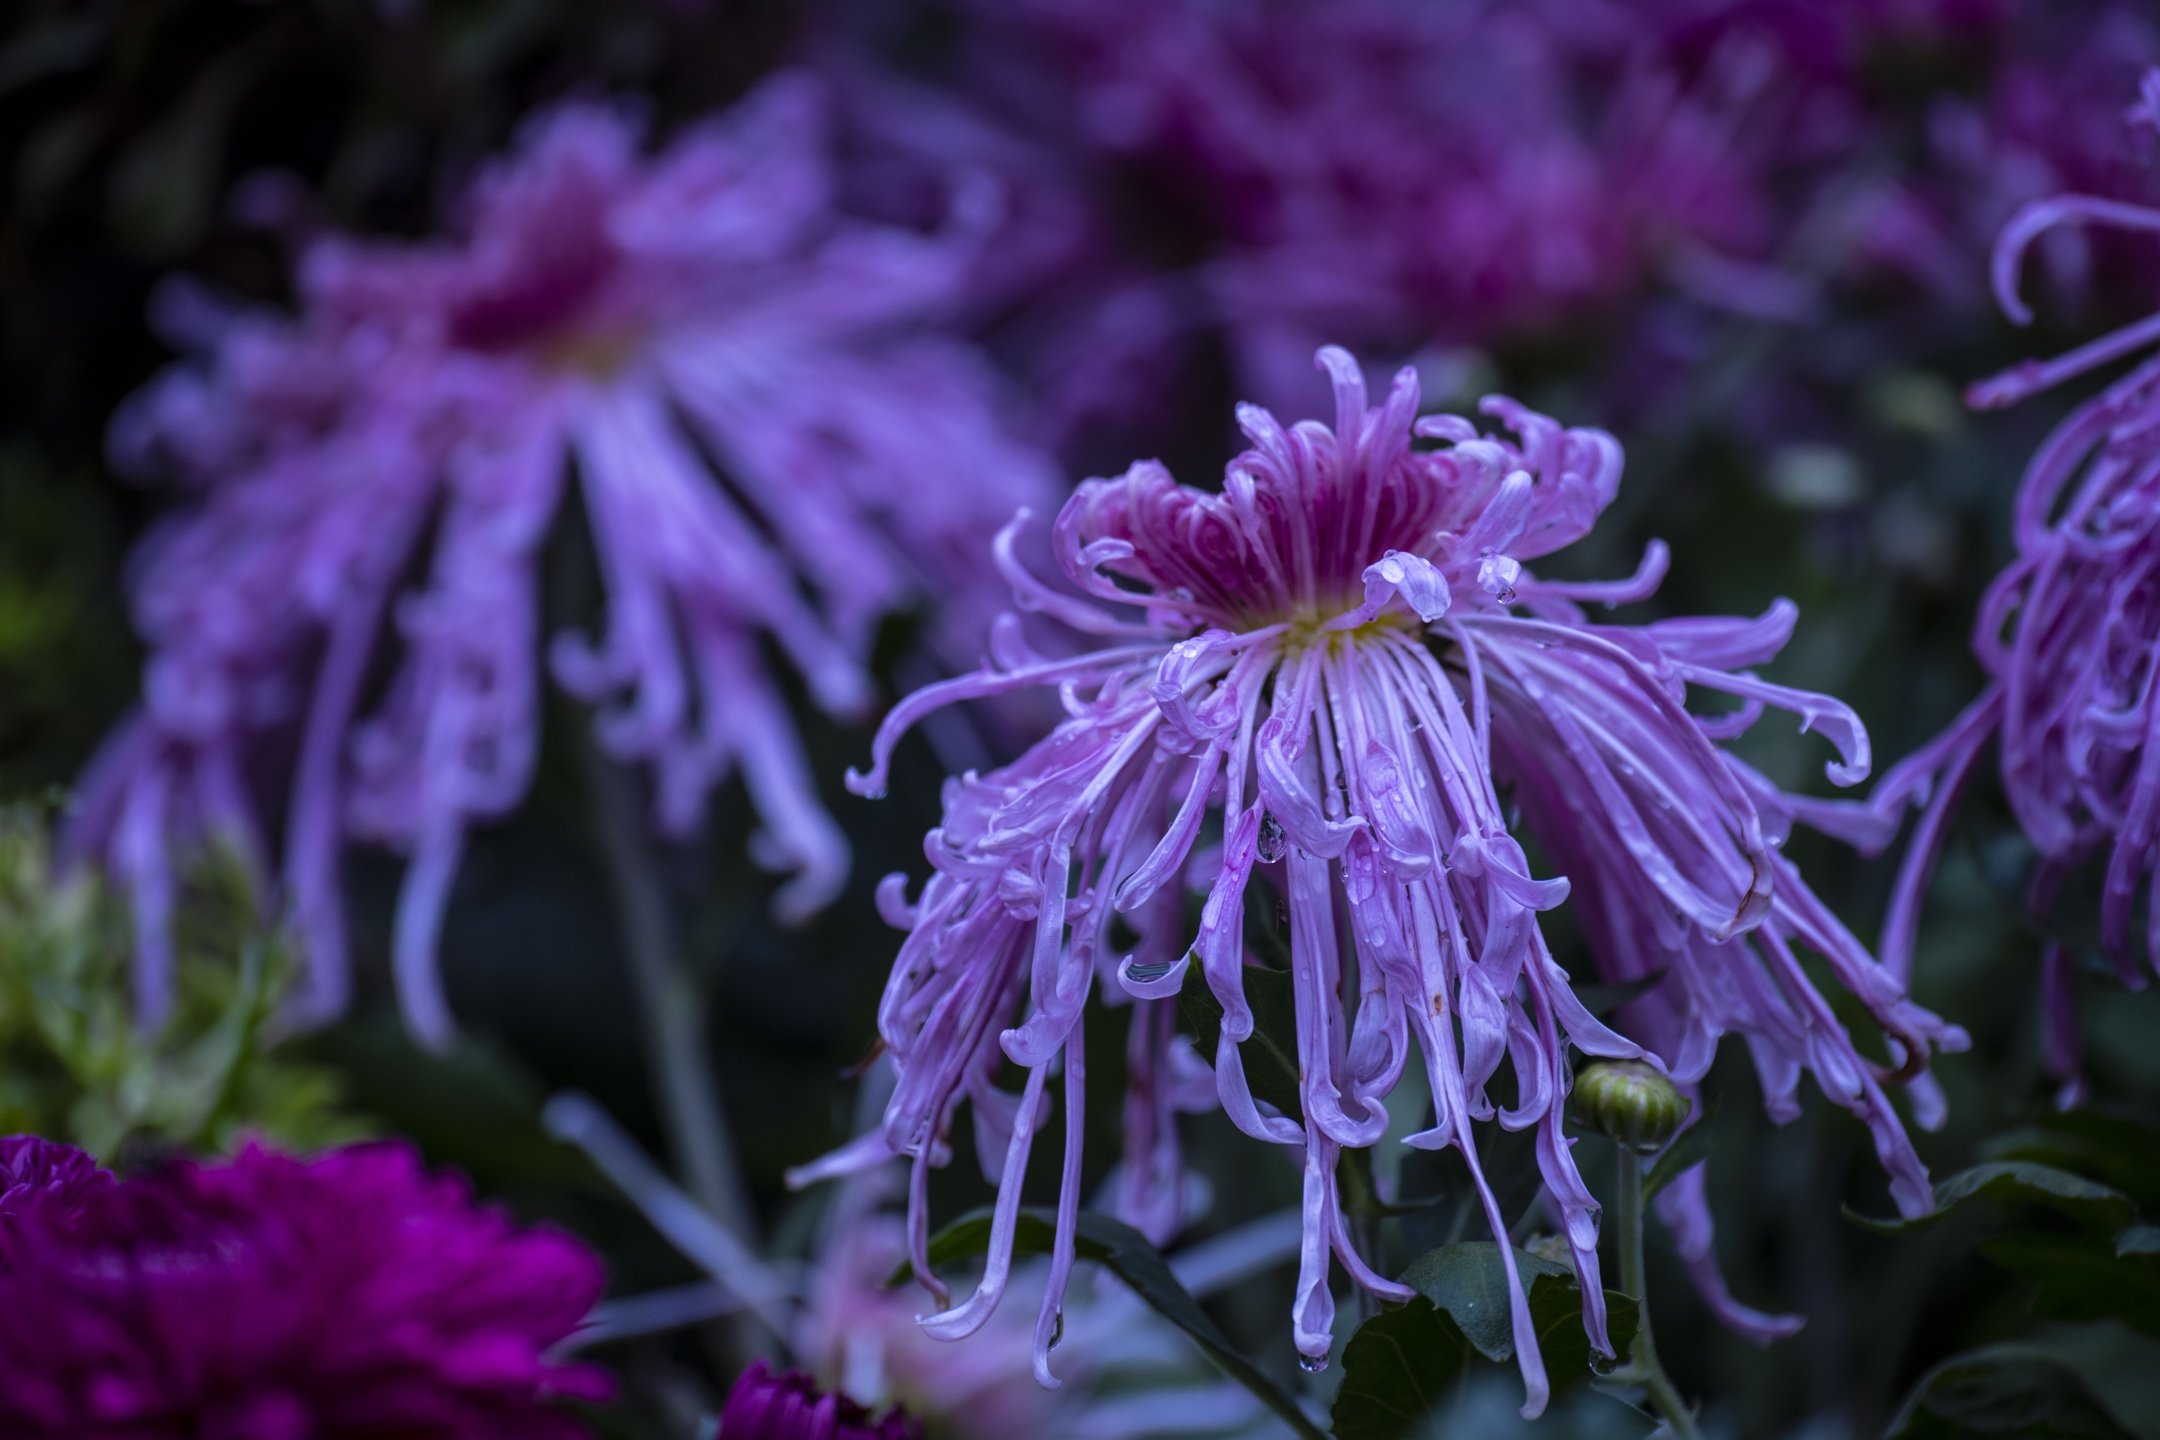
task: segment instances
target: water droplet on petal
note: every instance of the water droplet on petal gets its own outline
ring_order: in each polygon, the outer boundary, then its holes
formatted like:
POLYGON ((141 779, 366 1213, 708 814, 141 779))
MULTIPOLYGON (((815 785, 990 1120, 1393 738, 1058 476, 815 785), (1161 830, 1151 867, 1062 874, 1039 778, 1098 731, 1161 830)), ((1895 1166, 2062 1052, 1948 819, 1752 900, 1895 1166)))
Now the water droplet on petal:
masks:
POLYGON ((1317 1356, 1301 1355, 1298 1362, 1301 1368, 1308 1373, 1317 1374, 1325 1371, 1328 1366, 1328 1359, 1325 1355, 1317 1356))
POLYGON ((1256 845, 1257 858, 1264 863, 1273 863, 1282 859, 1287 850, 1287 838, 1283 826, 1271 812, 1263 811, 1259 827, 1256 845))

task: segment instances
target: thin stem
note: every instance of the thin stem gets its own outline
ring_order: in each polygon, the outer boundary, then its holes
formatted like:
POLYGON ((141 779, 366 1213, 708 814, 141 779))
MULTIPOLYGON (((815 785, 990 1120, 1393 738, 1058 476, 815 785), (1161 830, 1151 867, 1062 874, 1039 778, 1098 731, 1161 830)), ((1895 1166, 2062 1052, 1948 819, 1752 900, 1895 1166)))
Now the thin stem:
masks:
POLYGON ((586 734, 579 743, 595 810, 598 838, 616 905, 621 938, 641 1013, 650 1078, 659 1101, 670 1154, 689 1194, 738 1241, 755 1244, 755 1224, 707 1047, 703 987, 681 958, 671 906, 648 842, 642 809, 629 777, 586 734))
POLYGON ((1642 1157, 1627 1146, 1616 1146, 1618 1161, 1616 1218, 1622 1290, 1637 1302, 1638 1321, 1627 1367, 1608 1378, 1642 1384, 1657 1412, 1678 1440, 1700 1440, 1694 1416, 1658 1360, 1652 1335, 1650 1313, 1646 1295, 1643 1236, 1642 1157))

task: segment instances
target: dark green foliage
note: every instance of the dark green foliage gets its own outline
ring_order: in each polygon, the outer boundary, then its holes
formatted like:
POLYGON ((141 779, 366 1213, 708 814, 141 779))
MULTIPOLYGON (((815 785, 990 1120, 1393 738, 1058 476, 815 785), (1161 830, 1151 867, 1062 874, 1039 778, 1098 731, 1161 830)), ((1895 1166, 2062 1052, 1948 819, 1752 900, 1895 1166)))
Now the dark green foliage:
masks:
POLYGON ((2026 1162, 1993 1162, 1962 1171, 1936 1183, 1934 1212, 1910 1219, 1873 1219, 1854 1215, 1855 1222, 1886 1234, 1925 1228, 1939 1223, 1960 1205, 1979 1198, 2006 1204, 2029 1204, 2049 1207, 2090 1228, 2111 1233, 2131 1222, 2136 1208, 2128 1197, 2111 1188, 2049 1166, 2026 1162))
POLYGON ((1937 1182, 1937 1213, 1911 1222, 1860 1222, 1893 1233, 1924 1229, 1984 1201, 1993 1202, 1991 1217, 2004 1230, 1981 1241, 1979 1253, 2022 1286, 2032 1316, 2056 1323, 2027 1338, 1982 1346, 1941 1361, 1921 1377, 1891 1424, 1892 1436, 1929 1436, 1971 1432, 2043 1436, 2160 1437, 2160 1228, 2140 1220, 2160 1197, 2152 1156, 2160 1135, 2130 1121, 2101 1115, 2057 1115, 1999 1138, 1987 1148, 2005 1156, 1937 1182), (2132 1187, 2130 1192, 2029 1156, 2096 1172, 2132 1187))
POLYGON ((55 873, 43 814, 21 806, 0 810, 0 1134, 30 1132, 68 1140, 110 1162, 131 1149, 225 1150, 253 1135, 302 1150, 359 1136, 369 1128, 343 1109, 340 1076, 275 1044, 273 1021, 293 965, 289 950, 258 921, 242 872, 228 856, 202 856, 184 890, 176 927, 176 1003, 169 1021, 150 1034, 136 1026, 131 996, 132 936, 123 908, 94 876, 55 873))
POLYGON ((2111 1440, 2151 1440, 2160 1435, 2160 1345, 2109 1326, 2058 1331, 2046 1341, 1995 1344, 1954 1357, 1927 1372, 1885 1432, 1890 1440, 1932 1440, 1936 1437, 1983 1434, 2111 1440))
MULTIPOLYGON (((1343 1350, 1344 1377, 1332 1415, 1335 1434, 1343 1440, 1396 1440, 1411 1433, 1448 1392, 1480 1367, 1513 1361, 1515 1348, 1501 1249, 1490 1241, 1467 1241, 1446 1246, 1423 1255, 1401 1278, 1421 1298, 1388 1310, 1361 1325, 1343 1350)), ((1582 1294, 1571 1269, 1517 1249, 1511 1256, 1523 1279, 1543 1360, 1555 1392, 1592 1378, 1592 1351, 1582 1323, 1582 1294)), ((1626 1351, 1636 1328, 1636 1306, 1627 1296, 1607 1290, 1609 1333, 1618 1354, 1626 1351)))

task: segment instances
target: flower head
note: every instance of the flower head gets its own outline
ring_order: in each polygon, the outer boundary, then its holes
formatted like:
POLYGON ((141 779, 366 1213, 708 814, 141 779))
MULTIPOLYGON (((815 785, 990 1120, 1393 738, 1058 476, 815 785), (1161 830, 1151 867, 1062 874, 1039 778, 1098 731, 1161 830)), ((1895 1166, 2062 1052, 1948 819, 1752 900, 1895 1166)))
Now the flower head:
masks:
MULTIPOLYGON (((1972 645, 1990 684, 1942 734, 1892 769, 1869 801, 1882 827, 1873 842, 1887 844, 1895 818, 1909 803, 1922 807, 1885 923, 1884 961, 1909 971, 1922 902, 1958 801, 1990 738, 1998 739, 2003 793, 2041 859, 2029 889, 2032 909, 2044 917, 2071 871, 2092 860, 2105 861, 2100 921, 2102 948, 2127 986, 2142 987, 2133 915, 2160 862, 2160 753, 2149 749, 2160 640, 2160 358, 2149 358, 2063 420, 2034 454, 2023 477, 2012 519, 2017 558, 1990 584, 1976 618, 1972 645)), ((2086 195, 2062 195, 2025 206, 2000 236, 1993 273, 1997 297, 2012 321, 2029 324, 2033 314, 2017 292, 2027 248, 2063 223, 2160 232, 2160 211, 2086 195)), ((1980 409, 2005 406, 2160 341, 2160 317, 2155 315, 2048 362, 2029 361, 1971 388, 1967 400, 1980 409)), ((2053 943, 2044 954, 2042 996, 2049 1066, 2072 1098, 2079 1087, 2075 1018, 2069 1011, 2069 955, 2053 943)), ((2129 118, 2160 131, 2160 70, 2155 70, 2129 118)), ((2142 944, 2149 962, 2160 965, 2159 911, 2142 944)))
POLYGON ((831 898, 847 872, 847 845, 820 804, 764 647, 786 656, 819 706, 845 717, 870 703, 867 650, 882 614, 936 597, 935 644, 949 657, 972 658, 995 581, 976 560, 995 521, 1051 490, 1045 463, 1000 433, 987 372, 972 352, 931 328, 967 275, 979 198, 963 192, 945 229, 927 234, 850 220, 835 205, 820 90, 802 76, 781 75, 725 116, 646 156, 630 118, 594 105, 565 105, 532 121, 515 152, 480 175, 456 238, 419 245, 325 239, 306 255, 297 318, 224 314, 178 293, 165 308, 206 354, 139 395, 114 423, 114 454, 129 467, 176 470, 200 495, 146 544, 133 574, 136 618, 150 649, 141 713, 114 737, 87 779, 75 844, 100 854, 132 887, 143 939, 142 1011, 153 1022, 166 1007, 173 831, 211 830, 260 857, 269 814, 284 814, 280 882, 312 964, 307 1016, 335 1014, 347 990, 336 864, 348 833, 410 853, 395 938, 401 999, 416 1035, 440 1044, 452 1025, 432 968, 435 940, 468 825, 514 807, 532 776, 539 726, 541 551, 574 470, 608 607, 602 636, 556 636, 549 659, 564 688, 602 706, 599 741, 616 756, 651 763, 661 824, 687 830, 716 782, 739 771, 765 826, 759 858, 794 875, 775 900, 782 919, 798 919, 831 898), (293 754, 286 803, 264 805, 249 785, 293 754), (389 629, 400 643, 380 703, 364 712, 389 629))
MULTIPOLYGON (((1753 678, 1790 631, 1789 604, 1758 621, 1682 619, 1631 629, 1588 624, 1578 603, 1647 596, 1666 563, 1659 546, 1632 581, 1581 585, 1540 580, 1524 564, 1584 535, 1617 491, 1623 455, 1610 435, 1566 428, 1502 398, 1484 404, 1513 434, 1487 437, 1459 416, 1420 417, 1412 370, 1374 407, 1348 354, 1319 353, 1336 389, 1335 428, 1239 410, 1252 448, 1231 462, 1219 495, 1179 485, 1154 462, 1082 486, 1056 521, 1055 550, 1083 601, 1030 577, 1000 548, 1019 603, 1104 638, 1102 649, 1069 659, 1041 659, 1001 625, 990 667, 906 699, 880 729, 873 772, 850 782, 875 793, 899 734, 941 703, 1031 685, 1059 685, 1067 719, 1010 767, 949 782, 943 826, 925 842, 935 872, 912 905, 893 876, 879 895, 908 930, 879 1014, 900 1080, 884 1116, 884 1147, 914 1159, 913 1255, 925 1282, 923 1175, 944 1160, 958 1104, 971 1101, 979 1153, 1001 1182, 987 1268, 972 1299, 924 1321, 933 1335, 957 1339, 986 1323, 1007 1281, 1021 1186, 1053 1063, 1062 1057, 1067 1139, 1057 1247, 1035 1334, 1041 1376, 1072 1261, 1085 1084, 1084 1001, 1098 979, 1151 1006, 1169 1005, 1195 964, 1224 1012, 1213 1068, 1220 1104, 1246 1134, 1303 1151, 1305 1232, 1292 1328, 1302 1354, 1323 1357, 1330 1345, 1329 1254, 1369 1291, 1406 1298, 1356 1250, 1335 1188, 1337 1154, 1381 1139, 1389 1094, 1418 1057, 1434 1118, 1409 1144, 1463 1151, 1496 1234, 1505 1228, 1478 1167, 1473 1122, 1537 1130, 1539 1163, 1582 1280, 1587 1332, 1606 1350, 1595 1204, 1569 1155, 1567 1046, 1611 1060, 1655 1057, 1685 1083, 1701 1078, 1719 1033, 1743 1031, 1783 1106, 1801 1069, 1869 1122, 1905 1210, 1930 1207, 1925 1175, 1881 1089, 1962 1036, 1917 1008, 1820 905, 1778 851, 1788 802, 1717 746, 1771 706, 1796 711, 1839 747, 1831 778, 1851 784, 1868 770, 1865 731, 1842 704, 1753 678), (1286 900, 1300 1076, 1295 1116, 1254 1098, 1239 1049, 1256 1024, 1247 999, 1246 892, 1258 873, 1286 900), (1642 1043, 1605 1027, 1575 999, 1536 922, 1578 885, 1600 964, 1617 978, 1665 977, 1637 1003, 1642 1043), (1861 1058, 1794 956, 1794 940, 1818 951, 1901 1047, 1884 1067, 1861 1058), (1567 877, 1538 879, 1512 829, 1505 788, 1567 877), (1738 696, 1741 710, 1704 718, 1683 707, 1690 687, 1738 696), (1208 892, 1193 936, 1184 931, 1181 890, 1189 878, 1208 892), (1007 1059, 1028 1074, 1018 1097, 993 1083, 1007 1059), (1487 1094, 1505 1065, 1512 1104, 1487 1094), (1118 919, 1141 939, 1120 955, 1118 919), (1201 844, 1219 811, 1220 850, 1201 844)), ((1510 1275, 1517 1344, 1534 1413, 1546 1384, 1521 1288, 1510 1275)))
POLYGON ((462 1181, 426 1174, 409 1148, 368 1144, 303 1161, 251 1148, 225 1164, 180 1163, 158 1174, 82 1187, 74 1203, 32 1205, 0 1230, 0 1410, 11 1436, 76 1440, 228 1435, 260 1440, 324 1440, 392 1434, 478 1440, 571 1440, 584 1430, 548 1404, 551 1397, 605 1398, 609 1387, 601 1371, 551 1361, 547 1349, 570 1334, 601 1291, 601 1268, 585 1247, 563 1235, 519 1228, 500 1213, 475 1207, 462 1181))
POLYGON ((896 1405, 880 1419, 843 1394, 821 1392, 812 1376, 797 1370, 775 1374, 759 1359, 737 1379, 720 1416, 715 1440, 922 1440, 922 1424, 896 1405))

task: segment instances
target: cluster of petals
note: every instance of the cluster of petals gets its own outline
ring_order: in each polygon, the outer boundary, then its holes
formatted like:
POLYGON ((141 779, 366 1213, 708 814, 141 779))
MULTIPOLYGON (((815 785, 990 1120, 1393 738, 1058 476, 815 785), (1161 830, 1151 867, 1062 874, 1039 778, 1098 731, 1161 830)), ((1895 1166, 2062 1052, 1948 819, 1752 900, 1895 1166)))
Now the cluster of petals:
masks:
POLYGON ((800 1371, 773 1372, 763 1360, 757 1360, 738 1378, 720 1414, 715 1440, 923 1440, 923 1425, 897 1405, 879 1418, 843 1393, 820 1391, 813 1377, 800 1371))
MULTIPOLYGON (((2088 862, 2103 862, 2100 946, 2126 986, 2143 986, 2135 912, 2160 866, 2160 708, 2154 681, 2160 670, 2160 358, 2150 357, 2076 408, 2049 435, 2027 465, 2011 519, 2016 557, 1990 584, 1976 618, 1971 645, 1990 683, 1942 734, 1888 772, 1869 800, 1881 845, 1908 804, 1920 807, 1886 920, 1884 960, 1909 972, 1923 900, 1959 801, 1990 740, 1999 741, 2000 775, 2009 807, 2040 855, 2028 899, 2043 921, 2070 875, 2088 862)), ((2005 313, 2022 325, 2033 317, 2016 290, 2026 251, 2041 235, 2068 223, 2160 233, 2160 211, 2090 196, 2064 195, 2029 205, 2005 228, 1995 257, 1994 284, 2005 313)), ((1973 387, 1967 398, 1981 408, 2002 407, 2160 342, 2160 317, 2155 315, 2048 362, 2030 361, 1973 387)), ((2073 955, 2059 942, 2044 951, 2042 995, 2048 1066, 2073 1097, 2079 1084, 2077 1027, 2070 1000, 2073 955)), ((2160 71, 2154 71, 2132 118, 2160 130, 2160 71)), ((2160 911, 2146 918, 2145 960, 2160 966, 2160 911)))
MULTIPOLYGON (((1663 546, 1626 582, 1540 581, 1523 564, 1585 535, 1616 492, 1624 457, 1610 435, 1561 425, 1498 397, 1483 406, 1511 435, 1488 435, 1460 416, 1422 416, 1412 369, 1373 407, 1355 361, 1333 347, 1318 356, 1335 387, 1335 424, 1283 424, 1253 405, 1237 415, 1252 447, 1229 464, 1220 494, 1183 487, 1153 461, 1082 486, 1055 522, 1054 551, 1081 598, 1031 576, 999 545, 1018 603, 1102 639, 1098 650, 1062 659, 1031 654, 1016 619, 995 631, 989 665, 903 700, 878 733, 873 772, 850 783, 876 794, 901 733, 939 705, 1028 686, 1057 686, 1066 718, 1013 765, 948 782, 943 825, 926 841, 933 874, 911 904, 897 875, 879 891, 889 917, 909 930, 879 1010, 898 1078, 879 1137, 831 1163, 911 1156, 911 1252, 925 1285, 926 1171, 947 1160, 958 1106, 971 1104, 977 1151, 1000 1186, 986 1271, 973 1297, 924 1320, 932 1335, 957 1339, 987 1323, 1009 1278, 1022 1179, 1061 1064, 1066 1147, 1052 1270, 1035 1329, 1042 1378, 1073 1259, 1084 1131, 1086 999, 1098 984, 1140 1006, 1133 1028, 1166 1049, 1149 1071, 1166 1097, 1184 1088, 1167 1012, 1195 964, 1224 1014, 1212 1072, 1219 1104, 1244 1133, 1303 1153, 1304 1238, 1291 1324, 1301 1354, 1325 1357, 1331 1336, 1330 1256, 1371 1293, 1406 1298, 1357 1251, 1337 1191, 1337 1157, 1382 1139, 1387 1098, 1415 1062, 1431 1094, 1431 1123, 1407 1143, 1462 1151, 1496 1235, 1506 1231, 1479 1168, 1473 1122, 1536 1130, 1539 1170, 1583 1284, 1585 1329, 1607 1350, 1595 1207, 1564 1133, 1569 1046, 1595 1057, 1654 1057, 1684 1082, 1701 1078, 1720 1033, 1745 1034, 1781 1115, 1802 1070, 1868 1123, 1904 1211, 1931 1206, 1926 1177, 1883 1090, 1964 1036, 1920 1009, 1811 894, 1777 846, 1802 808, 1718 747, 1771 706, 1796 712, 1838 747, 1830 777, 1849 785, 1869 768, 1865 731, 1842 704, 1755 678, 1793 623, 1785 604, 1757 620, 1679 619, 1630 628, 1589 624, 1580 606, 1646 598, 1664 572, 1663 546), (1257 874, 1286 902, 1300 1080, 1296 1116, 1254 1097, 1238 1045, 1252 1035, 1246 893, 1257 874), (1602 969, 1614 980, 1661 977, 1627 1012, 1637 1039, 1606 1027, 1575 998, 1537 923, 1574 890, 1602 969), (1863 1059, 1802 967, 1796 948, 1812 949, 1894 1040, 1888 1064, 1863 1059), (1537 879, 1512 829, 1511 804, 1567 876, 1537 879), (1741 708, 1699 716, 1684 707, 1691 688, 1736 697, 1741 708), (1008 1061, 1027 1075, 1018 1095, 995 1083, 1008 1061), (1186 925, 1186 889, 1206 892, 1194 933, 1186 925)), ((1511 1307, 1532 1413, 1547 1387, 1523 1292, 1510 1273, 1511 1307)), ((1175 1186, 1175 1169, 1129 1153, 1126 1170, 1175 1186)), ((1708 1214, 1690 1233, 1707 1265, 1708 1214)), ((1169 1115, 1150 1142, 1175 1144, 1169 1115)))
POLYGON ((609 1396, 605 1373, 550 1357, 601 1294, 598 1260, 566 1235, 520 1228, 504 1214, 475 1206, 462 1180, 427 1174, 409 1147, 373 1143, 302 1160, 250 1148, 226 1163, 185 1163, 119 1182, 72 1148, 20 1136, 0 1143, 0 1430, 27 1440, 157 1440, 216 1435, 254 1440, 336 1440, 389 1434, 462 1440, 573 1440, 587 1432, 553 1402, 609 1396))
POLYGON ((784 920, 829 901, 848 871, 846 841, 821 805, 767 652, 785 656, 815 704, 844 717, 872 702, 866 662, 879 618, 935 596, 934 646, 970 658, 999 595, 978 556, 997 520, 1054 486, 1045 461, 1004 434, 993 380, 975 352, 935 328, 966 280, 996 198, 976 178, 955 177, 942 225, 923 231, 853 219, 839 208, 820 84, 791 72, 771 79, 733 110, 646 154, 633 116, 595 103, 564 104, 531 120, 512 153, 480 172, 455 237, 418 244, 321 238, 304 254, 296 316, 233 312, 184 289, 167 294, 164 319, 197 352, 124 408, 111 439, 123 469, 176 476, 189 494, 135 558, 134 615, 149 650, 140 711, 113 737, 87 777, 73 839, 126 880, 142 924, 141 1012, 153 1024, 168 1003, 174 836, 203 832, 233 845, 278 885, 310 961, 301 1018, 335 1014, 348 989, 337 867, 348 835, 378 840, 411 855, 394 935, 401 997, 413 1032, 440 1044, 452 1025, 433 967, 436 938, 469 825, 509 811, 527 790, 538 748, 545 546, 570 484, 578 488, 607 610, 601 635, 557 635, 547 658, 563 688, 600 706, 599 741, 615 757, 650 763, 660 823, 687 831, 717 781, 739 772, 763 822, 758 858, 793 875, 775 899, 784 920))

